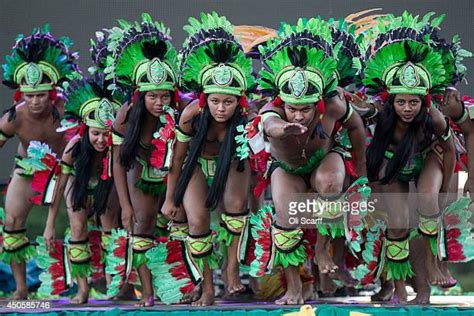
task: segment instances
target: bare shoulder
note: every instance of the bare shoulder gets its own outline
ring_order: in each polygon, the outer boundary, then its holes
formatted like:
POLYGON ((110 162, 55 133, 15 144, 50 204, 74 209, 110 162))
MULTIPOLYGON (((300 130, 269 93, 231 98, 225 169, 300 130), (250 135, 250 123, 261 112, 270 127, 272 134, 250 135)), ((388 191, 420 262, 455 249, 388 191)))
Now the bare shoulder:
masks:
POLYGON ((58 98, 54 103, 55 108, 56 108, 61 116, 64 115, 65 109, 65 102, 64 97, 60 96, 58 96, 58 98))
POLYGON ((342 90, 337 89, 337 94, 331 97, 326 100, 324 100, 325 104, 325 115, 327 115, 337 120, 341 119, 345 114, 347 110, 347 108, 346 101, 342 90))
POLYGON ((72 150, 77 143, 80 142, 81 138, 79 135, 75 135, 67 144, 62 157, 61 160, 70 165, 74 164, 73 163, 72 150))
POLYGON ((126 130, 126 120, 128 112, 131 110, 132 106, 127 103, 126 103, 121 106, 121 107, 117 113, 113 127, 116 131, 122 134, 124 134, 126 130))
POLYGON ((259 113, 261 114, 267 112, 275 112, 279 114, 283 117, 285 112, 284 113, 283 105, 281 106, 276 106, 271 102, 269 102, 263 106, 260 110, 259 113))
POLYGON ((199 107, 199 100, 195 100, 185 107, 181 114, 179 122, 179 127, 183 132, 191 134, 193 133, 192 124, 193 118, 198 115, 200 110, 199 107))
POLYGON ((435 107, 431 107, 430 110, 429 115, 431 116, 434 130, 435 134, 439 135, 443 133, 446 129, 446 120, 444 115, 435 107))

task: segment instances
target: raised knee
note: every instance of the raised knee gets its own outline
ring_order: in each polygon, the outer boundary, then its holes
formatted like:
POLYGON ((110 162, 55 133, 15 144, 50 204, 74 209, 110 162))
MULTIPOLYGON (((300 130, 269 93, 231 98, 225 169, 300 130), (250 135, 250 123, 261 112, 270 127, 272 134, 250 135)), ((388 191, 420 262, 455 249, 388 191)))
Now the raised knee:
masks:
POLYGON ((339 172, 321 172, 316 175, 316 187, 319 194, 326 195, 331 195, 338 194, 342 193, 343 189, 343 185, 344 177, 343 173, 339 172))

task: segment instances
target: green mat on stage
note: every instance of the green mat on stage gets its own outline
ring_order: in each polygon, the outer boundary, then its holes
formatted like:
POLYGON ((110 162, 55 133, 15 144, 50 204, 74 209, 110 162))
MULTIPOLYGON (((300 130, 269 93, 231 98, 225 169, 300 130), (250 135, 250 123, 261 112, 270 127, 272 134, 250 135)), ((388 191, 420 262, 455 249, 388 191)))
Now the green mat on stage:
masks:
MULTIPOLYGON (((249 310, 219 310, 218 307, 212 307, 212 310, 195 310, 157 311, 156 307, 147 310, 143 309, 139 310, 120 310, 116 308, 106 311, 92 311, 70 310, 66 308, 62 311, 54 312, 49 312, 45 310, 34 313, 44 316, 64 315, 91 316, 97 316, 101 315, 108 316, 125 315, 146 316, 150 315, 163 316, 258 316, 262 315, 269 316, 278 316, 286 313, 297 312, 299 308, 290 309, 292 308, 265 310, 261 309, 249 310)), ((423 307, 418 306, 385 308, 379 307, 353 306, 342 306, 322 305, 317 307, 316 316, 360 316, 364 315, 383 316, 397 316, 401 315, 416 316, 465 316, 474 315, 474 309, 449 307, 445 308, 423 307), (354 312, 363 313, 358 314, 354 312)), ((15 313, 18 315, 32 315, 33 313, 27 314, 25 310, 21 313, 15 313)))

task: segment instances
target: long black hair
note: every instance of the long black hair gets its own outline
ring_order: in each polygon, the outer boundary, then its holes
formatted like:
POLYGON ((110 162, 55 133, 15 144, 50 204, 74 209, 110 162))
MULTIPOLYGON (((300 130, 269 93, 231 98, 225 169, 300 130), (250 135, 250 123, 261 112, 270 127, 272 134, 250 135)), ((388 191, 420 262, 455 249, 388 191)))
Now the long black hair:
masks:
MULTIPOLYGON (((127 129, 124 137, 124 141, 121 147, 119 155, 121 164, 128 170, 130 169, 138 153, 138 151, 143 122, 147 112, 145 104, 145 96, 147 92, 140 92, 135 102, 132 106, 132 108, 127 114, 123 123, 128 123, 127 129)), ((171 97, 171 103, 169 107, 176 108, 175 94, 170 91, 171 97)), ((159 120, 157 124, 161 124, 159 120)))
POLYGON ((422 131, 424 138, 421 144, 421 148, 430 143, 433 133, 433 125, 431 117, 427 112, 426 99, 420 96, 422 102, 420 111, 415 117, 400 142, 396 145, 393 158, 387 164, 384 177, 380 180, 378 176, 385 154, 385 152, 392 143, 394 135, 396 124, 399 118, 395 111, 394 106, 395 95, 390 95, 387 101, 384 105, 384 109, 379 114, 377 123, 372 141, 368 147, 366 153, 368 177, 370 181, 380 181, 381 184, 388 184, 406 165, 411 157, 414 153, 416 145, 416 136, 422 131))
MULTIPOLYGON (((74 145, 72 149, 72 156, 74 160, 75 176, 71 189, 73 211, 78 211, 86 207, 88 184, 91 178, 93 170, 93 160, 99 153, 94 150, 89 138, 89 127, 87 127, 84 134, 79 142, 74 145)), ((99 178, 98 184, 94 194, 94 200, 92 212, 98 216, 104 213, 106 207, 109 194, 112 187, 113 180, 110 178, 106 180, 103 180, 99 178)))
MULTIPOLYGON (((206 207, 211 208, 216 208, 224 193, 231 163, 237 146, 235 139, 237 125, 246 124, 247 120, 246 116, 241 114, 239 105, 237 105, 234 114, 226 123, 226 132, 223 143, 220 148, 219 157, 216 168, 216 172, 206 200, 206 207)), ((192 126, 195 133, 190 143, 189 148, 184 166, 177 184, 174 201, 176 206, 182 203, 184 195, 192 175, 198 159, 202 152, 202 148, 206 141, 208 130, 213 119, 208 106, 205 106, 203 112, 193 118, 192 126)), ((245 168, 244 160, 239 160, 236 171, 243 172, 245 168)))

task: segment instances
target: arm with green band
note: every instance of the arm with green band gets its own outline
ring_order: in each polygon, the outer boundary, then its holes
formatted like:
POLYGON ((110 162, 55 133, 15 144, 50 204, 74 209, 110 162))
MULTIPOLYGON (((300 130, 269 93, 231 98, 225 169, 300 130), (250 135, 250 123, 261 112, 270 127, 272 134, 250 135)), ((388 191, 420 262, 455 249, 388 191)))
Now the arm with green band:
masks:
POLYGON ((162 207, 161 212, 170 219, 172 219, 179 213, 179 205, 175 205, 174 198, 176 189, 176 185, 180 177, 185 158, 187 154, 189 143, 192 138, 193 131, 191 126, 191 122, 194 116, 198 114, 198 104, 191 104, 182 112, 178 126, 176 129, 176 142, 173 149, 173 154, 171 166, 168 175, 167 187, 165 201, 162 207))
POLYGON ((69 178, 73 171, 73 165, 72 150, 75 145, 79 145, 80 139, 79 135, 77 135, 71 139, 67 145, 60 163, 60 172, 57 179, 54 189, 53 199, 48 211, 48 215, 44 232, 43 236, 44 238, 46 249, 50 250, 52 246, 55 239, 55 222, 61 202, 63 198, 64 194, 69 178))

